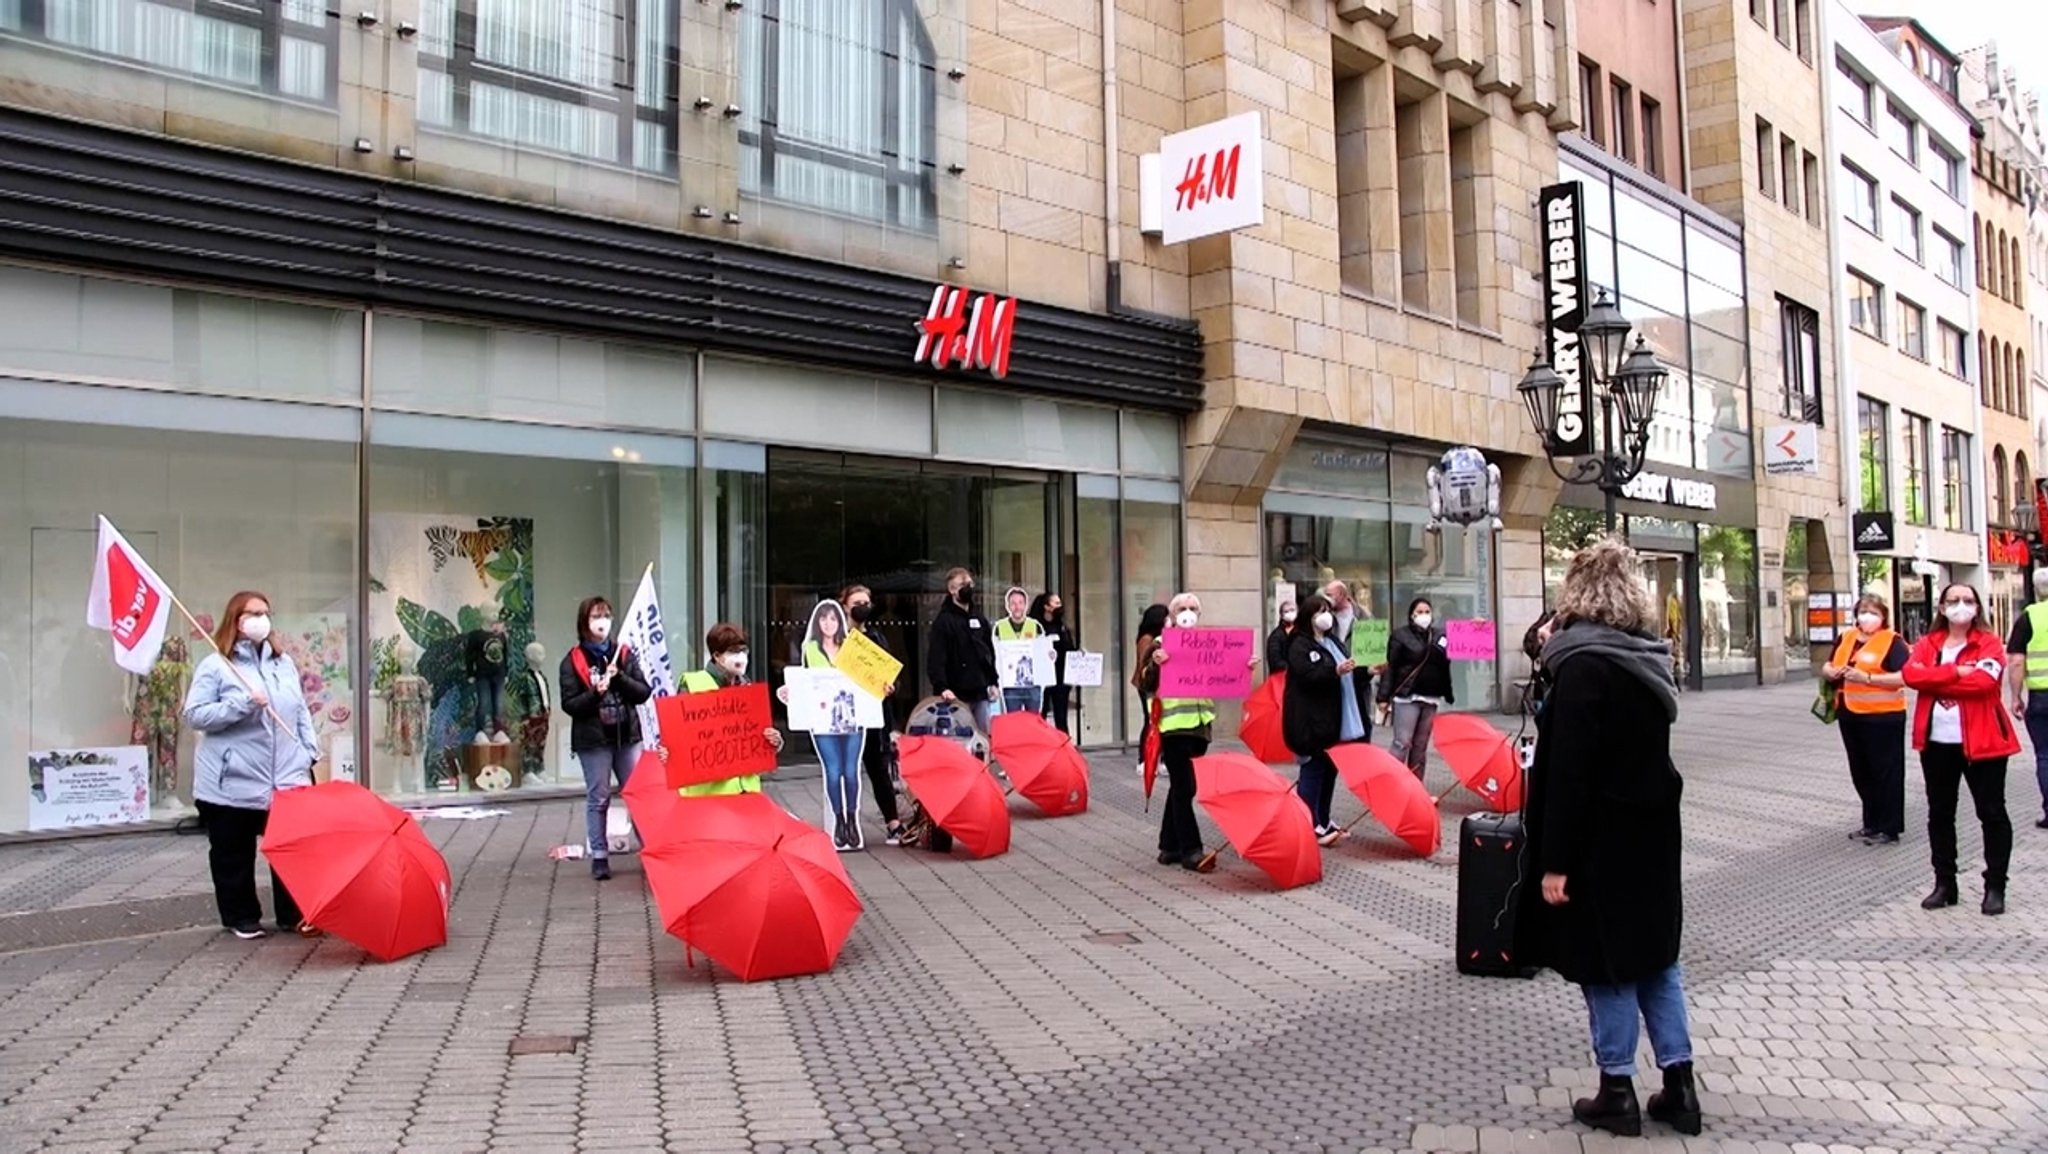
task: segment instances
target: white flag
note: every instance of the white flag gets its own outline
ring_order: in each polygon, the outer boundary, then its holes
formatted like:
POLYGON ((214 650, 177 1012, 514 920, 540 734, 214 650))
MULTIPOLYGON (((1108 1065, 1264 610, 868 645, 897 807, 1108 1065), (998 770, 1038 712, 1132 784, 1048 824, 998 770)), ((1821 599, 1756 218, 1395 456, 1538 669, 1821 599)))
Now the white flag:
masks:
MULTIPOLYGON (((653 576, 653 568, 651 564, 644 573, 617 636, 617 640, 637 656, 641 671, 656 698, 674 695, 677 690, 677 681, 670 655, 653 576)), ((639 708, 644 742, 651 744, 658 740, 659 730, 653 698, 639 708)))
POLYGON ((111 633, 116 663, 123 669, 138 675, 146 675, 157 661, 173 604, 172 591, 104 516, 98 517, 98 537, 86 618, 88 626, 111 633))

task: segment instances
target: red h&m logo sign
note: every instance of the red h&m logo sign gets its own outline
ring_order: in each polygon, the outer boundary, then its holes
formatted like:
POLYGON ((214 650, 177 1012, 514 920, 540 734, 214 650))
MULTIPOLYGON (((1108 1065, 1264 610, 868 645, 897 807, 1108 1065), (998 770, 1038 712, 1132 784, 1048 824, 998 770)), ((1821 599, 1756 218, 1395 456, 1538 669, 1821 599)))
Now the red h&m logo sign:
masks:
POLYGON ((917 327, 921 334, 913 362, 928 363, 935 369, 983 370, 1000 379, 1008 374, 1016 310, 1016 298, 1003 298, 990 294, 976 294, 961 286, 941 285, 935 289, 928 311, 917 327))
POLYGON ((1242 144, 1234 144, 1226 149, 1216 151, 1213 155, 1198 153, 1188 159, 1182 179, 1176 186, 1175 212, 1183 212, 1214 200, 1232 201, 1236 200, 1239 172, 1243 149, 1242 144))

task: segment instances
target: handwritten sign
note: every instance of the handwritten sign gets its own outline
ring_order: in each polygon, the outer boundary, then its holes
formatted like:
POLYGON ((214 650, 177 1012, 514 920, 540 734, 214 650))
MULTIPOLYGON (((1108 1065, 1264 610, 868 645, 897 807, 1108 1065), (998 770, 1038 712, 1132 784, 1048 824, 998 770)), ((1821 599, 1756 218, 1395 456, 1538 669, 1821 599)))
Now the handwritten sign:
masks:
POLYGON ((1371 669, 1387 663, 1391 626, 1391 622, 1382 618, 1361 618, 1354 621, 1350 642, 1352 659, 1361 669, 1371 669))
POLYGON ((861 690, 879 699, 887 697, 889 689, 897 683, 904 664, 860 631, 851 631, 842 644, 834 660, 834 667, 844 674, 861 690))
POLYGON ((1104 655, 1100 653, 1089 653, 1078 651, 1071 651, 1065 656, 1063 684, 1075 687, 1099 687, 1103 684, 1104 655))
POLYGON ((775 770, 777 756, 764 735, 772 723, 768 686, 757 683, 709 692, 666 696, 655 699, 661 743, 666 751, 666 784, 673 789, 775 770))
POLYGON ((1495 629, 1492 621, 1481 620, 1453 620, 1446 622, 1445 629, 1448 642, 1448 656, 1451 661, 1491 661, 1496 659, 1496 642, 1495 629))
POLYGON ((1255 638, 1251 629, 1201 628, 1195 629, 1168 629, 1161 640, 1168 659, 1160 668, 1159 696, 1170 698, 1244 698, 1250 691, 1250 662, 1255 653, 1255 638))

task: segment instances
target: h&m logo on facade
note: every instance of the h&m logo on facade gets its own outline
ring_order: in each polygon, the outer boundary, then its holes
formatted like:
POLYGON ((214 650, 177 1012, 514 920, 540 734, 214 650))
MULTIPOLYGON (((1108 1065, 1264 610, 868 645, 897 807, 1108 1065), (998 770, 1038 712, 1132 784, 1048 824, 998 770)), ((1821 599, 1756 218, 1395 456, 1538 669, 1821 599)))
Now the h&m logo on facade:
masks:
POLYGON ((982 370, 999 379, 1008 375, 1017 305, 1016 299, 987 293, 977 294, 962 286, 938 285, 925 315, 916 325, 921 335, 912 362, 929 364, 936 369, 982 370))

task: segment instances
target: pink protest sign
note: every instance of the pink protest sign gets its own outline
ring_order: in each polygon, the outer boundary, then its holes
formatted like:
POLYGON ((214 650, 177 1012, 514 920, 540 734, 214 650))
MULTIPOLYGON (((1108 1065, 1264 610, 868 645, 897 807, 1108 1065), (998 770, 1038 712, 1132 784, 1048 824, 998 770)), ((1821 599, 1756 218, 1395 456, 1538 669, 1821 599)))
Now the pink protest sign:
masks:
POLYGON ((1453 661, 1493 661, 1496 657, 1496 640, 1494 623, 1482 620, 1453 620, 1446 622, 1446 635, 1448 642, 1448 658, 1453 661))
POLYGON ((1255 653, 1254 632, 1248 629, 1198 628, 1194 629, 1167 629, 1161 641, 1168 660, 1160 669, 1159 695, 1170 698, 1245 698, 1250 692, 1250 663, 1255 653))

